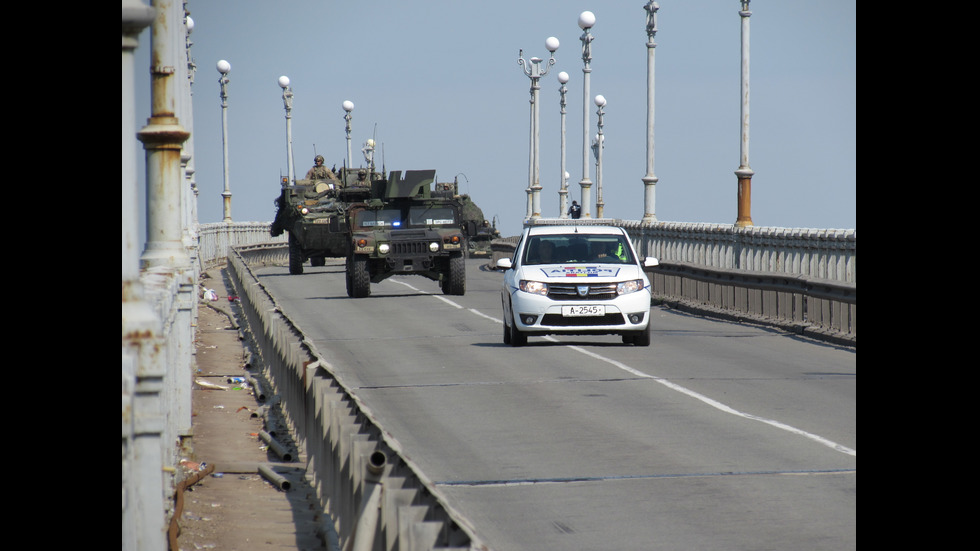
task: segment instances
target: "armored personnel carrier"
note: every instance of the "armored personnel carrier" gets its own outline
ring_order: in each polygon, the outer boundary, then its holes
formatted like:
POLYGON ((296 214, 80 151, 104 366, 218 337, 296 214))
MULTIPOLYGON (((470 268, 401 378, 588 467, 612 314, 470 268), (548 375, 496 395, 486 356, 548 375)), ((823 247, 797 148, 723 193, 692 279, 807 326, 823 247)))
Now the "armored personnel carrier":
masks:
POLYGON ((486 219, 483 212, 471 198, 468 194, 459 195, 458 182, 454 177, 454 182, 437 183, 433 196, 452 197, 460 203, 461 226, 467 238, 466 255, 471 258, 491 256, 491 240, 501 236, 495 225, 486 219))
POLYGON ((463 295, 465 291, 465 259, 466 236, 462 228, 461 202, 454 194, 443 189, 433 193, 435 170, 407 170, 403 176, 402 171, 392 171, 389 178, 372 180, 370 199, 350 204, 347 210, 347 223, 350 233, 346 266, 347 292, 350 297, 356 298, 370 296, 370 284, 380 282, 394 275, 418 275, 439 282, 443 293, 449 295, 463 295))
POLYGON ((383 178, 371 169, 350 169, 342 168, 337 176, 324 179, 297 179, 294 185, 290 185, 287 178, 283 178, 281 193, 276 199, 277 212, 269 233, 274 237, 288 231, 289 253, 289 272, 294 275, 303 273, 304 264, 308 259, 312 266, 323 266, 327 257, 345 258, 349 249, 349 233, 346 222, 347 207, 352 203, 365 201, 370 198, 372 182, 383 178))

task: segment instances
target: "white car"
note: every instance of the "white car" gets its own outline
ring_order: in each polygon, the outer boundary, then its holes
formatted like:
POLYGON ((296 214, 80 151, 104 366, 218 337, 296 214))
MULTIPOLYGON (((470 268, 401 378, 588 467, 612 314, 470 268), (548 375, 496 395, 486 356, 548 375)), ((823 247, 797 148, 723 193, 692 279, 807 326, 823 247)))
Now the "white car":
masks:
POLYGON ((643 268, 659 265, 656 258, 638 259, 627 234, 622 228, 605 226, 531 226, 524 230, 512 258, 498 260, 496 264, 504 273, 501 296, 503 312, 503 342, 515 346, 524 346, 529 336, 541 336, 549 334, 620 334, 624 343, 649 347, 651 294, 649 281, 643 268))

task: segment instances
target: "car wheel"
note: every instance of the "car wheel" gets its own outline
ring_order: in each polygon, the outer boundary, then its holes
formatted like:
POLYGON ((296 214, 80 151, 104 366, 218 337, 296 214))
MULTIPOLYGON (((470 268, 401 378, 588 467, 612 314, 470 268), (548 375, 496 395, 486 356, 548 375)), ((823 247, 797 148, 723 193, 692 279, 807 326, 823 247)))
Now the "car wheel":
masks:
POLYGON ((511 346, 518 347, 526 345, 528 341, 527 333, 520 331, 517 327, 516 322, 512 317, 512 321, 510 337, 510 341, 511 346))
POLYGON ((503 322, 503 342, 506 346, 511 344, 511 334, 510 329, 506 323, 507 322, 503 322))
MULTIPOLYGON (((632 344, 636 346, 641 346, 645 347, 650 345, 651 343, 650 325, 648 323, 647 327, 640 331, 635 332, 632 339, 632 344)), ((625 342, 625 336, 624 339, 625 342)))

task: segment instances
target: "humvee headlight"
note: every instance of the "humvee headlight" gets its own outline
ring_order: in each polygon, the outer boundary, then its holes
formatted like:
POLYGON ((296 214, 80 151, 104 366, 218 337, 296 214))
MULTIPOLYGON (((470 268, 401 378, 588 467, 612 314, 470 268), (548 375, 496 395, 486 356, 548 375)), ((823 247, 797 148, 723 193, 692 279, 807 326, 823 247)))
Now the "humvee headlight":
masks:
POLYGON ((439 243, 437 242, 430 242, 429 247, 430 251, 434 253, 439 251, 439 243))
POLYGON ((379 253, 384 254, 388 254, 390 247, 388 243, 383 243, 379 245, 378 249, 379 253))
POLYGON ((300 211, 302 215, 305 215, 309 213, 309 211, 305 206, 300 208, 300 211))

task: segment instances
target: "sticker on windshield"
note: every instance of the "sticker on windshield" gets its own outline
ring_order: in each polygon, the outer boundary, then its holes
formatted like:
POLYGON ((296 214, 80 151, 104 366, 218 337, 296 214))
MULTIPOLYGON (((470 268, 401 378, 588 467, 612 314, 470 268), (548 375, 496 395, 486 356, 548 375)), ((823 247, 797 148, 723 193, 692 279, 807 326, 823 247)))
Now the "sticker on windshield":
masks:
POLYGON ((551 278, 580 277, 615 277, 621 269, 619 267, 589 266, 575 265, 577 266, 563 266, 547 269, 541 269, 545 276, 551 278))

